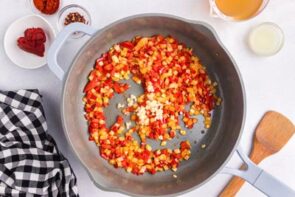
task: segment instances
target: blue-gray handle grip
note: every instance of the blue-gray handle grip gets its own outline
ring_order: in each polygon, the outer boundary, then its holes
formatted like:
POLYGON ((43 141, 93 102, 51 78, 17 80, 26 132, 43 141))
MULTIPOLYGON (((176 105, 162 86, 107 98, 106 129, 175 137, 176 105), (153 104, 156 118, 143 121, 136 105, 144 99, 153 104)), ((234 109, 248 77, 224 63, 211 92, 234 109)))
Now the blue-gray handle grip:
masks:
POLYGON ((60 49, 64 43, 68 38, 71 35, 75 32, 82 32, 90 36, 94 34, 97 30, 87 25, 80 23, 74 23, 67 26, 59 33, 54 41, 50 47, 47 54, 47 63, 52 72, 61 80, 63 80, 65 73, 65 72, 59 65, 57 61, 57 57, 60 49))
POLYGON ((268 196, 273 197, 295 197, 295 191, 290 188, 286 185, 271 175, 260 168, 255 164, 245 155, 240 147, 237 150, 237 152, 240 157, 245 163, 247 165, 247 169, 246 170, 242 170, 234 169, 226 167, 222 170, 222 173, 232 174, 233 175, 238 176, 242 178, 268 196))

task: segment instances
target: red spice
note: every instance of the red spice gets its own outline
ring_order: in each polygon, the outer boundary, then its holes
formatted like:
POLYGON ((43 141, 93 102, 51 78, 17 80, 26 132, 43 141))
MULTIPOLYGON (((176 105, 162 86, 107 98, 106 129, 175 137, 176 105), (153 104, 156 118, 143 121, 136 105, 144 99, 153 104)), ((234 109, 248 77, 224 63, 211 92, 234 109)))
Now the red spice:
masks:
POLYGON ((27 28, 24 33, 24 37, 22 37, 18 38, 17 43, 18 45, 21 49, 30 53, 32 53, 42 57, 44 56, 45 49, 45 45, 44 44, 46 41, 46 36, 42 28, 27 28))
POLYGON ((64 21, 64 24, 65 26, 70 24, 72 23, 79 22, 85 24, 86 24, 86 20, 84 16, 77 12, 73 12, 69 13, 66 17, 64 21))
POLYGON ((58 9, 59 8, 60 0, 33 0, 35 7, 40 11, 45 14, 46 14, 50 15, 55 13, 58 9))

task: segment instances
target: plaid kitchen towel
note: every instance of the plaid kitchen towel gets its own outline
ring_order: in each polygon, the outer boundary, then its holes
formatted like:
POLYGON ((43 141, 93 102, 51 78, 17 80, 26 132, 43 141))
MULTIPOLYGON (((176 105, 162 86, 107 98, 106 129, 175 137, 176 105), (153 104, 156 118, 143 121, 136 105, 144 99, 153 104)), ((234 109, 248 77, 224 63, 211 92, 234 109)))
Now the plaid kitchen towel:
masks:
POLYGON ((55 142, 51 136, 47 133, 47 126, 41 101, 41 96, 37 90, 20 90, 15 92, 9 91, 0 91, 0 196, 75 196, 79 196, 76 183, 76 178, 67 160, 58 150, 55 142))

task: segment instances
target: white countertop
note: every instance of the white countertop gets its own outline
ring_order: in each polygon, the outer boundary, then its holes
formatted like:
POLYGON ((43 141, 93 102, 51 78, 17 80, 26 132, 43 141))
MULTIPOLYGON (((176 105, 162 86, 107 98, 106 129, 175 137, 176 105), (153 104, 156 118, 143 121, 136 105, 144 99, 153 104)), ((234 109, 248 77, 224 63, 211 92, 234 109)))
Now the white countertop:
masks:
MULTIPOLYGON (((295 122, 295 14, 295 0, 275 1, 271 0, 266 8, 260 15, 253 19, 245 22, 226 22, 209 16, 209 7, 208 0, 159 0, 155 1, 141 0, 91 0, 77 1, 63 0, 63 6, 72 3, 77 3, 85 7, 91 14, 93 27, 98 29, 123 17, 141 13, 167 13, 180 16, 188 19, 205 21, 213 26, 224 44, 235 59, 242 74, 246 89, 247 99, 247 114, 244 132, 240 144, 247 153, 250 149, 254 129, 258 121, 267 110, 275 110, 282 113, 295 122), (245 41, 247 34, 252 27, 266 21, 275 22, 282 28, 285 34, 285 45, 279 53, 272 57, 257 57, 250 52, 245 41)), ((59 111, 60 96, 62 84, 46 66, 35 70, 24 70, 14 65, 7 57, 1 43, 0 48, 0 90, 12 90, 24 88, 38 88, 44 96, 44 105, 50 133, 55 139, 61 151, 69 160, 78 178, 78 185, 81 197, 104 196, 123 196, 116 193, 104 192, 94 186, 83 167, 73 154, 66 140, 62 130, 59 111)), ((295 139, 294 135, 287 145, 277 154, 261 162, 259 166, 291 187, 295 189, 295 139)), ((1 0, 0 13, 0 42, 3 43, 4 34, 10 23, 20 17, 32 13, 25 0, 1 0)), ((220 174, 200 188, 182 196, 217 196, 231 176, 220 174)), ((66 67, 70 64, 77 51, 87 39, 85 38, 72 42, 68 42, 62 51, 60 63, 66 67)), ((248 196, 264 196, 249 184, 245 184, 238 194, 239 197, 248 196)), ((234 156, 227 166, 237 167, 240 163, 239 157, 234 156)), ((46 17, 56 29, 57 15, 46 17)))

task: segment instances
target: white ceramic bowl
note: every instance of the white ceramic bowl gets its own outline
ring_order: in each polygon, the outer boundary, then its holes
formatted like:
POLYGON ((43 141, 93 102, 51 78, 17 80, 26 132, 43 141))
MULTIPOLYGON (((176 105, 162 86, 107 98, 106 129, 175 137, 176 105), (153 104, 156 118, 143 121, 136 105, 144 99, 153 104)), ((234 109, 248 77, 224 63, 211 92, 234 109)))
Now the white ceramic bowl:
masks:
POLYGON ((36 15, 30 15, 19 19, 12 23, 7 30, 4 37, 4 48, 7 55, 12 62, 18 66, 24 68, 29 69, 33 69, 41 67, 46 65, 46 55, 50 45, 53 41, 55 37, 55 33, 52 27, 43 17, 36 15), (39 27, 43 29, 46 35, 45 49, 45 53, 44 57, 40 57, 34 54, 29 53, 20 49, 17 45, 17 39, 22 36, 24 36, 24 32, 27 28, 31 28, 33 27, 39 27))
MULTIPOLYGON (((64 23, 65 19, 69 13, 73 13, 77 12, 83 16, 87 22, 84 24, 91 25, 91 19, 90 14, 86 9, 79 5, 75 4, 71 4, 66 6, 59 11, 58 18, 58 28, 60 32, 65 26, 64 23)), ((86 35, 81 32, 76 32, 70 36, 75 39, 83 37, 84 35, 86 35)))
POLYGON ((273 23, 269 22, 265 22, 253 28, 249 34, 248 39, 248 43, 251 50, 256 54, 262 56, 270 56, 274 55, 280 51, 284 44, 284 34, 281 28, 277 25, 273 23))
POLYGON ((46 16, 50 16, 56 14, 63 6, 63 0, 60 0, 59 3, 59 7, 55 13, 51 14, 45 14, 43 13, 35 7, 34 2, 34 0, 27 0, 27 4, 30 9, 31 9, 33 13, 46 17, 46 16))

